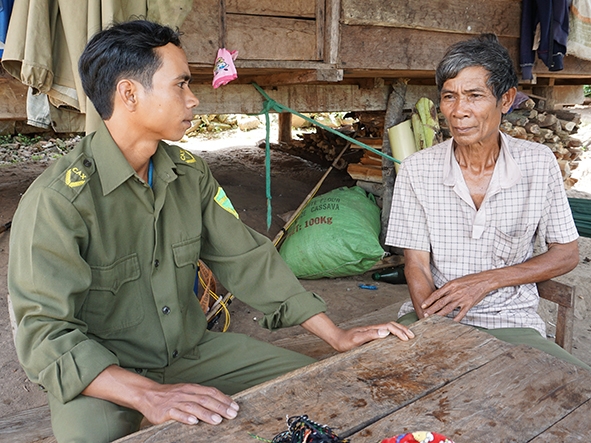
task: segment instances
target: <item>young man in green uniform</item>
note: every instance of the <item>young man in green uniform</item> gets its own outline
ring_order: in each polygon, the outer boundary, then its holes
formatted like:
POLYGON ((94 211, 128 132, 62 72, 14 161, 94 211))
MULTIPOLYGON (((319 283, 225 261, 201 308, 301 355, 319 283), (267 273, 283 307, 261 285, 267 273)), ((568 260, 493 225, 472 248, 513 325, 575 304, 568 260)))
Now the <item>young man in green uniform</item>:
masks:
POLYGON ((241 335, 206 331, 206 319, 192 290, 198 259, 202 259, 226 288, 242 300, 265 314, 262 324, 271 329, 300 324, 341 352, 392 333, 405 341, 414 335, 406 327, 393 323, 341 330, 324 314, 326 304, 316 295, 304 290, 268 239, 241 223, 233 207, 203 161, 187 151, 160 141, 180 139, 189 127, 198 101, 189 88, 190 72, 177 32, 144 20, 115 25, 97 34, 88 44, 79 62, 83 87, 105 123, 96 132, 84 138, 72 152, 55 162, 26 192, 14 217, 9 266, 9 290, 18 322, 17 353, 28 376, 46 389, 52 416, 52 425, 58 442, 108 442, 137 430, 143 415, 154 425, 171 419, 191 425, 201 421, 212 424, 236 417, 239 407, 227 396, 312 362, 310 358, 241 335))

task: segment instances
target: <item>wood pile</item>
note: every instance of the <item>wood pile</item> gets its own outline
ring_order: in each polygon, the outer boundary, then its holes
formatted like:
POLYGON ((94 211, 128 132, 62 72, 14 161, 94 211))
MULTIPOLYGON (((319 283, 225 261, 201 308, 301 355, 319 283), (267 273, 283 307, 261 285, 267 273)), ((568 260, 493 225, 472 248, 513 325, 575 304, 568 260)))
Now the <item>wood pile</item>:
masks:
MULTIPOLYGON (((194 115, 192 122, 192 126, 186 131, 185 135, 188 137, 192 137, 204 132, 219 132, 239 128, 238 116, 230 114, 212 114, 210 115, 194 115)), ((260 121, 257 120, 259 125, 260 125, 260 121)))
POLYGON ((579 164, 583 152, 582 141, 572 136, 577 132, 581 119, 580 114, 567 110, 537 111, 534 107, 533 99, 526 102, 525 106, 512 112, 504 117, 500 127, 502 131, 516 138, 524 139, 547 145, 552 150, 558 161, 563 176, 565 188, 569 189, 578 181, 571 176, 572 172, 579 164))
MULTIPOLYGON (((325 167, 332 166, 340 170, 346 169, 348 165, 358 163, 364 154, 365 150, 352 144, 335 165, 331 165, 336 158, 350 142, 335 134, 320 127, 315 127, 315 132, 304 133, 298 134, 302 139, 295 139, 288 143, 271 144, 272 149, 295 155, 325 167)), ((341 120, 342 126, 334 129, 354 139, 367 139, 372 143, 379 143, 375 149, 381 149, 384 118, 384 112, 370 112, 358 113, 353 112, 345 114, 341 120), (375 137, 378 142, 371 142, 375 137)), ((257 145, 262 148, 264 147, 264 140, 257 145)))
MULTIPOLYGON (((271 144, 272 149, 292 154, 325 167, 331 166, 335 159, 349 143, 347 140, 321 128, 317 127, 315 132, 301 134, 301 140, 295 139, 288 143, 271 144)), ((343 156, 332 166, 340 170, 345 169, 349 163, 358 161, 362 153, 350 150, 347 150, 343 156)), ((355 134, 350 127, 342 127, 337 130, 351 137, 355 134)), ((263 149, 265 144, 264 140, 257 145, 263 149)))
MULTIPOLYGON (((580 162, 583 152, 583 143, 575 137, 581 121, 581 114, 564 109, 542 111, 535 109, 535 102, 530 99, 521 104, 521 107, 504 116, 500 129, 504 132, 516 138, 524 139, 547 145, 552 150, 558 161, 564 180, 565 189, 569 189, 578 181, 571 175, 580 162)), ((353 179, 375 183, 381 182, 381 157, 365 150, 362 159, 356 164, 350 164, 346 170, 353 179), (379 159, 380 163, 375 162, 379 159)), ((383 127, 378 130, 378 124, 373 124, 371 133, 374 137, 369 138, 361 137, 361 141, 377 149, 381 149, 383 127)), ((449 129, 442 114, 440 112, 439 121, 444 141, 450 137, 449 129)), ((380 123, 378 118, 372 121, 380 123)))
MULTIPOLYGON (((350 163, 347 167, 347 172, 353 179, 373 183, 382 183, 382 157, 370 151, 363 150, 363 155, 358 163, 350 163)), ((371 140, 365 139, 359 140, 371 146, 371 140)), ((381 138, 380 140, 380 147, 372 146, 377 149, 381 148, 381 138)))

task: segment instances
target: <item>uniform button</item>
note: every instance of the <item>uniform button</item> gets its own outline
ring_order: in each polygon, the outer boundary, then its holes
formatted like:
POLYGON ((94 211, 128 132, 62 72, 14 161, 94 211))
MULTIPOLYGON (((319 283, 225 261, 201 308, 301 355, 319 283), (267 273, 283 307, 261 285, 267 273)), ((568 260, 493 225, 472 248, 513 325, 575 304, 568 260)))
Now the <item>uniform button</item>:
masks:
POLYGON ((92 166, 92 162, 88 159, 86 159, 83 161, 83 165, 86 167, 90 167, 92 166))
POLYGON ((159 261, 157 258, 154 262, 154 265, 156 268, 159 267, 159 261))
POLYGON ((136 373, 140 374, 142 373, 142 369, 138 368, 136 368, 135 371, 136 373))
POLYGON ((166 315, 170 314, 171 310, 168 306, 164 306, 162 309, 162 312, 166 315))
POLYGON ((172 354, 173 359, 174 358, 177 358, 179 354, 177 350, 174 350, 172 354))

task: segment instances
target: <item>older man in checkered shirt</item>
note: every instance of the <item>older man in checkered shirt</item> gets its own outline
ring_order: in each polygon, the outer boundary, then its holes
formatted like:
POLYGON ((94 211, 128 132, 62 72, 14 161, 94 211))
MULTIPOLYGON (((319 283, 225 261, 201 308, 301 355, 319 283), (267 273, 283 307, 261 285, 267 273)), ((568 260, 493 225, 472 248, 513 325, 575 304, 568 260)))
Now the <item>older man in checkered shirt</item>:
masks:
POLYGON ((513 138, 501 133, 499 128, 503 114, 509 112, 515 98, 518 81, 510 56, 494 35, 489 34, 458 43, 450 48, 437 68, 436 80, 440 95, 440 108, 449 125, 452 139, 413 155, 403 162, 396 181, 386 243, 404 249, 405 271, 411 298, 401 309, 399 322, 407 324, 429 315, 438 314, 481 328, 501 339, 515 344, 527 344, 586 368, 591 369, 545 337, 545 324, 537 312, 539 298, 535 283, 567 273, 578 265, 577 232, 565 193, 560 170, 551 149, 543 145, 513 138), (544 249, 543 253, 533 256, 536 243, 544 249))

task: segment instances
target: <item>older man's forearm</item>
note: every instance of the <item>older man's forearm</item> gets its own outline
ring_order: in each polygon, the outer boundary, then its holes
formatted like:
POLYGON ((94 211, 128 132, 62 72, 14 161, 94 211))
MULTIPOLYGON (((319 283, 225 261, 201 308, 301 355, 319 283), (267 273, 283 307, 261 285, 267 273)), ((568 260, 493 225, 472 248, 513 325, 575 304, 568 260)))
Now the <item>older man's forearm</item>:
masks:
POLYGON ((412 303, 418 317, 422 319, 425 315, 421 306, 423 303, 436 288, 433 281, 430 266, 430 252, 406 249, 404 250, 405 264, 405 275, 412 303))

